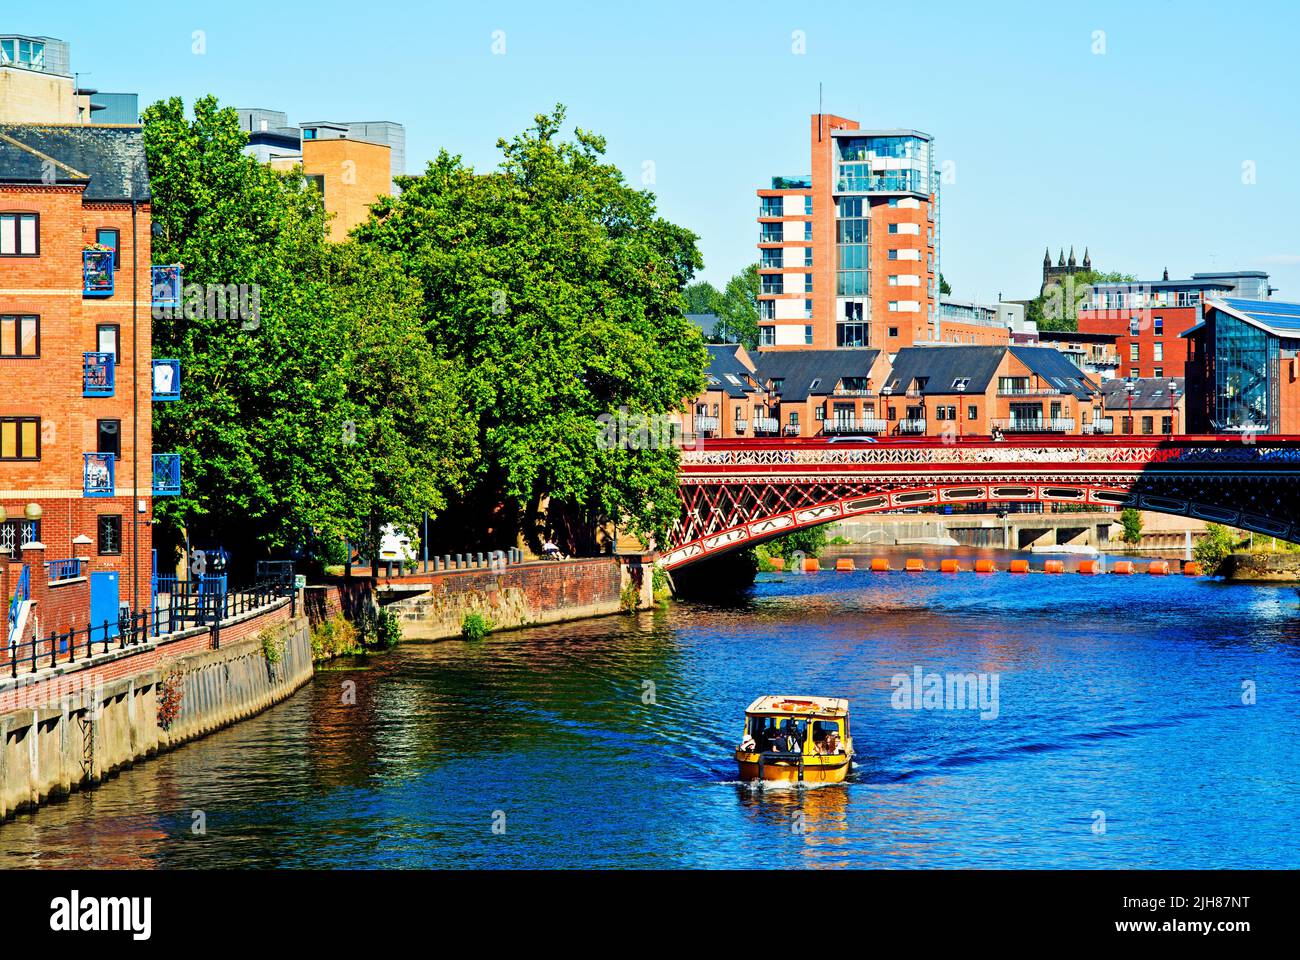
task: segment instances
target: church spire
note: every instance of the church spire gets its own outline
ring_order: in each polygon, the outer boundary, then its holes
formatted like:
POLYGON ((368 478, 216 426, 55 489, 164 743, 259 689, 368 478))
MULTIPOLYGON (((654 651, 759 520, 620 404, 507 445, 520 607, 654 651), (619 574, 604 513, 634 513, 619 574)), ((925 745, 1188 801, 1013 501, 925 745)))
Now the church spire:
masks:
POLYGON ((1058 266, 1063 267, 1065 266, 1065 259, 1064 250, 1065 249, 1061 248, 1059 254, 1058 262, 1058 266))
POLYGON ((1091 264, 1089 252, 1087 247, 1085 247, 1085 251, 1083 259, 1083 268, 1086 270, 1091 270, 1091 264))
POLYGON ((1068 264, 1071 268, 1077 267, 1077 262, 1073 246, 1071 246, 1068 264))
POLYGON ((1043 260, 1044 267, 1051 267, 1050 253, 1050 249, 1045 247, 1044 262, 1043 260))

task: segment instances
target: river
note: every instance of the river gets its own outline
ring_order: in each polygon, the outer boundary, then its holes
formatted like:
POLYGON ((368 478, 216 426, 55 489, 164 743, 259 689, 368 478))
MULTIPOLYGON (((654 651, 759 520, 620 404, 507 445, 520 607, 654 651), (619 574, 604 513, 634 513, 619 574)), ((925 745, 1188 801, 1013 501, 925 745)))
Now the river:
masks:
POLYGON ((743 598, 722 605, 677 603, 667 610, 496 634, 481 642, 407 643, 389 653, 328 666, 290 700, 246 722, 124 772, 103 786, 0 826, 0 867, 1186 867, 1296 867, 1300 852, 1300 607, 1294 588, 1226 584, 1188 577, 828 572, 763 576, 743 598), (846 784, 760 789, 736 782, 731 754, 746 704, 762 693, 835 695, 850 699, 856 763, 846 784), (895 677, 913 676, 975 674, 985 685, 985 708, 899 708, 895 677))

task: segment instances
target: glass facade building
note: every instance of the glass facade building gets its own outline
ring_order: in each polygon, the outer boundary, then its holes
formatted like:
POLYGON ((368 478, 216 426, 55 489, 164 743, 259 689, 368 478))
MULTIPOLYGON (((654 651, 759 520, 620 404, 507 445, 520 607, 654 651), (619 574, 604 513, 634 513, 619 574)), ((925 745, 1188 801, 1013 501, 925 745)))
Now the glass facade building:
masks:
POLYGON ((1188 368, 1189 427, 1198 432, 1249 432, 1278 433, 1283 431, 1284 405, 1295 406, 1295 392, 1284 388, 1283 364, 1300 356, 1300 304, 1229 298, 1207 303, 1204 322, 1185 334, 1192 342, 1188 368))

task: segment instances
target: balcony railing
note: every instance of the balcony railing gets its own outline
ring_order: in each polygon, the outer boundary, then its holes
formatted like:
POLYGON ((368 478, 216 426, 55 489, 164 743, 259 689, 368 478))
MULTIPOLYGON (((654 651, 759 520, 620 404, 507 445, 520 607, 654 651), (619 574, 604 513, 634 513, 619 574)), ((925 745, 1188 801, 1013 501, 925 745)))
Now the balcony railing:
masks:
POLYGON ((735 420, 733 423, 733 430, 736 435, 743 435, 746 433, 747 427, 745 420, 735 420))
POLYGON ((111 297, 114 292, 114 251, 110 249, 88 249, 83 251, 83 295, 87 297, 111 297))
POLYGON ((1068 433, 1073 431, 1075 423, 1074 418, 1052 418, 997 418, 992 420, 990 426, 1006 432, 1037 433, 1068 433))
POLYGON ((180 400, 180 361, 175 359, 154 359, 152 363, 152 400, 156 402, 180 400))
POLYGON ((1113 418, 1097 418, 1090 423, 1083 426, 1083 430, 1085 434, 1112 434, 1114 431, 1114 422, 1113 418))
POLYGON ((780 428, 779 422, 776 418, 766 417, 754 417, 752 420, 752 425, 755 435, 759 433, 778 433, 780 428))
POLYGON ((82 576, 82 561, 77 558, 64 559, 47 561, 48 579, 51 582, 74 579, 82 576))
POLYGON ((800 425, 796 423, 793 424, 788 424, 783 427, 782 433, 786 436, 800 436, 800 425))
POLYGON ((83 397, 112 397, 115 391, 115 364, 114 355, 110 352, 85 352, 83 356, 83 397))
POLYGON ((999 387, 997 391, 997 396, 1020 397, 1049 397, 1062 396, 1064 392, 1054 388, 1007 388, 999 387))
POLYGON ((694 429, 696 433, 716 433, 719 428, 719 419, 716 417, 696 415, 694 419, 694 429))
POLYGON ((83 469, 83 496, 88 497, 111 497, 115 495, 115 456, 110 453, 85 453, 83 469))
POLYGON ((181 307, 182 289, 182 269, 180 265, 153 265, 151 271, 152 305, 157 308, 175 309, 181 307))
POLYGON ((839 417, 835 419, 825 421, 823 425, 823 432, 827 434, 879 434, 887 431, 887 423, 884 419, 870 418, 839 417))
POLYGON ((851 397, 872 397, 876 396, 875 392, 869 388, 846 388, 838 386, 832 390, 832 396, 851 397))
POLYGON ((181 466, 180 455, 175 453, 166 453, 162 454, 154 454, 152 458, 152 492, 154 496, 173 496, 181 494, 181 466))
POLYGON ((899 421, 899 433, 904 434, 925 434, 927 427, 927 423, 926 419, 909 418, 899 421))

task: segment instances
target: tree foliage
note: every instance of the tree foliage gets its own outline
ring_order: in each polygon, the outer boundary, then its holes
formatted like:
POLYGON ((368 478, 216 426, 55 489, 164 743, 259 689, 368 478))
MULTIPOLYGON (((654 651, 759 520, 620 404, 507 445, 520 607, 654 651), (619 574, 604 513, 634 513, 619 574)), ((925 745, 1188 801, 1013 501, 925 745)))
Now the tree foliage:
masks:
POLYGON ((761 286, 758 264, 752 264, 729 280, 722 295, 718 312, 719 321, 715 331, 717 342, 739 343, 752 350, 758 348, 759 338, 758 322, 759 318, 758 296, 761 286))
POLYGON ((682 290, 701 263, 694 234, 657 216, 653 194, 631 188, 616 167, 604 160, 604 138, 579 129, 569 141, 560 136, 566 112, 559 106, 519 136, 497 143, 504 157, 498 169, 483 174, 443 151, 422 175, 399 178, 401 196, 381 198, 354 236, 364 243, 392 253, 421 288, 429 337, 465 371, 464 401, 474 421, 482 453, 474 478, 471 515, 501 501, 511 504, 532 536, 545 501, 578 518, 581 530, 608 521, 624 522, 635 533, 662 539, 677 510, 677 450, 668 443, 635 449, 608 443, 602 416, 654 416, 677 410, 702 389, 707 357, 699 330, 685 318, 682 290))
POLYGON ((686 303, 685 311, 689 314, 718 314, 721 305, 722 295, 709 281, 697 281, 687 285, 683 291, 683 295, 686 303))
POLYGON ((1143 522, 1141 514, 1137 509, 1127 508, 1121 512, 1121 523, 1123 530, 1123 541, 1131 545, 1139 544, 1142 536, 1143 522))
POLYGON ((1077 311, 1090 295, 1092 286, 1105 283, 1132 283, 1135 279, 1132 275, 1115 272, 1102 272, 1087 270, 1070 275, 1064 282, 1053 282, 1036 298, 1028 303, 1026 309, 1026 320, 1037 322, 1039 330, 1052 331, 1077 331, 1077 311))
POLYGON ((1227 528, 1221 525, 1211 523, 1207 525, 1205 534, 1198 540, 1193 549, 1193 557, 1201 566, 1204 573, 1208 575, 1215 575, 1226 559, 1236 548, 1238 540, 1227 528))
POLYGON ((146 109, 144 136, 151 177, 154 263, 181 263, 185 285, 241 285, 257 310, 233 315, 190 300, 178 315, 154 317, 154 355, 182 360, 182 400, 155 406, 154 448, 182 454, 183 495, 155 500, 158 517, 174 536, 187 529, 193 544, 233 544, 246 561, 262 551, 330 542, 340 536, 372 545, 380 522, 416 523, 424 510, 440 510, 474 458, 474 434, 458 403, 453 366, 437 357, 424 333, 420 291, 382 251, 327 241, 322 197, 297 175, 275 173, 242 152, 246 142, 235 112, 208 97, 196 101, 192 120, 177 97, 146 109))

